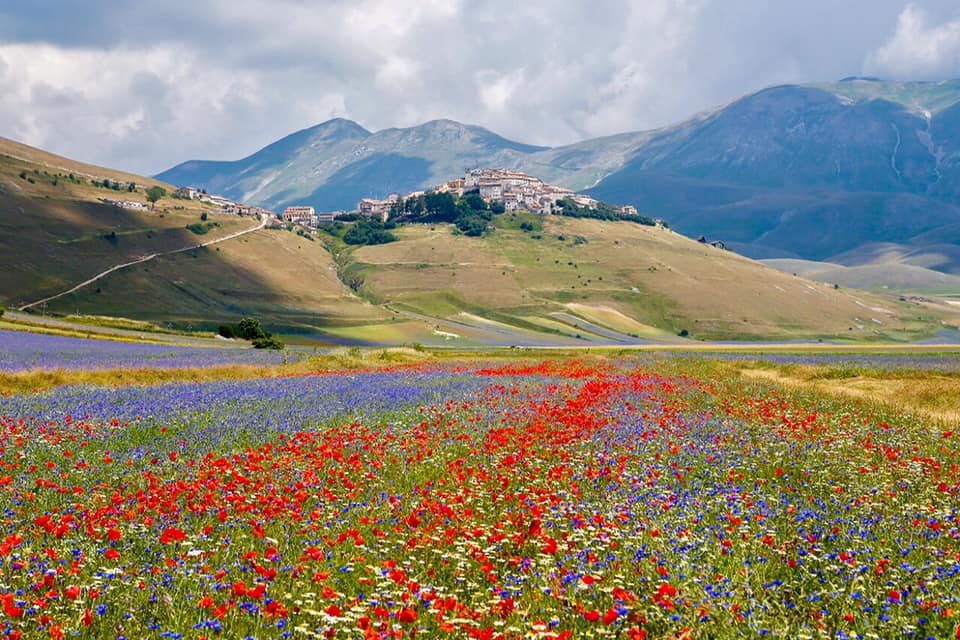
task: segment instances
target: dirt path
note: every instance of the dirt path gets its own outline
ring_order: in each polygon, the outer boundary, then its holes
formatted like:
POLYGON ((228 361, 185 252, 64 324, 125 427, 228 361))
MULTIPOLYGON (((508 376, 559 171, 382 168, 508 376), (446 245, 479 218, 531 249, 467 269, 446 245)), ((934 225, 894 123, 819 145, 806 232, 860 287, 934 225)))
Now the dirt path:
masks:
POLYGON ((259 224, 253 227, 202 243, 164 252, 154 253, 132 261, 116 265, 99 273, 69 289, 47 297, 18 307, 19 312, 51 301, 70 294, 95 282, 112 273, 122 269, 149 261, 160 256, 171 255, 216 244, 245 235, 264 228, 270 219, 264 215, 259 224))

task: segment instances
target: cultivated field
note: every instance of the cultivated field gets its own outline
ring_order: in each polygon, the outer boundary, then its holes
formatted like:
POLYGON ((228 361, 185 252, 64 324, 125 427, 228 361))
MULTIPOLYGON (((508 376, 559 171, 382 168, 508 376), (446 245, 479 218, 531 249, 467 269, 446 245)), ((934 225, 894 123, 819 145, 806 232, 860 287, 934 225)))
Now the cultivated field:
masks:
POLYGON ((928 331, 934 313, 922 306, 814 282, 758 265, 731 252, 698 243, 670 231, 624 222, 616 223, 548 216, 537 234, 513 229, 508 214, 499 218, 497 232, 482 238, 451 237, 449 226, 399 228, 400 242, 358 249, 349 255, 351 272, 363 275, 365 293, 373 300, 434 317, 453 318, 463 311, 520 327, 570 336, 614 333, 613 337, 626 340, 675 338, 681 331, 696 339, 802 339, 831 338, 845 340, 903 339, 928 331))
MULTIPOLYGON (((69 384, 109 381, 117 343, 98 360, 79 347, 37 338, 20 344, 21 352, 80 354, 55 388, 0 396, 0 494, 5 495, 5 531, 0 548, 0 626, 7 637, 256 638, 317 637, 633 638, 800 637, 953 637, 960 621, 957 436, 950 420, 921 415, 922 399, 858 398, 821 387, 782 385, 749 372, 818 371, 822 380, 855 370, 862 377, 952 377, 959 361, 957 354, 679 354, 495 352, 473 355, 416 350, 340 351, 251 370, 230 350, 211 359, 206 378, 191 370, 159 369, 123 384, 69 384)), ((178 351, 178 365, 191 365, 188 352, 178 351)), ((129 345, 134 358, 145 345, 129 345)))

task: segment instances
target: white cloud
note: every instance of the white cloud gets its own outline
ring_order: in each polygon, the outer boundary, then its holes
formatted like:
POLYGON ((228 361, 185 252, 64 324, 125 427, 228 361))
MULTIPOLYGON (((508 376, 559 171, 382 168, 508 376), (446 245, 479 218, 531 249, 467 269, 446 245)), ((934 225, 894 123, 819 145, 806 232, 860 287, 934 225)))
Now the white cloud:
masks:
POLYGON ((506 74, 501 74, 494 70, 487 69, 476 73, 478 90, 482 104, 487 110, 496 113, 505 111, 515 93, 524 86, 524 74, 522 68, 506 74))
POLYGON ((667 125, 741 94, 772 83, 836 79, 864 71, 864 60, 884 74, 959 75, 955 0, 844 0, 808 0, 804 3, 772 3, 767 0, 567 0, 172 0, 126 3, 91 0, 81 4, 63 2, 55 22, 38 2, 0 3, 0 133, 76 158, 142 172, 157 172, 189 158, 236 159, 291 132, 336 116, 350 117, 369 129, 414 125, 433 118, 450 118, 487 127, 517 141, 548 145, 570 143, 583 138, 667 125))
POLYGON ((904 8, 898 17, 895 32, 887 42, 870 54, 865 67, 871 72, 900 78, 921 79, 960 75, 960 19, 932 25, 927 12, 912 2, 904 8))
POLYGON ((6 70, 0 77, 0 120, 8 124, 10 134, 32 145, 54 149, 81 159, 96 159, 120 155, 140 169, 144 166, 133 156, 157 153, 156 147, 186 138, 192 132, 216 125, 220 116, 244 99, 253 107, 257 101, 251 78, 245 74, 213 68, 200 63, 191 53, 171 46, 156 46, 146 49, 119 48, 106 51, 89 49, 67 49, 41 44, 0 45, 0 65, 6 70))

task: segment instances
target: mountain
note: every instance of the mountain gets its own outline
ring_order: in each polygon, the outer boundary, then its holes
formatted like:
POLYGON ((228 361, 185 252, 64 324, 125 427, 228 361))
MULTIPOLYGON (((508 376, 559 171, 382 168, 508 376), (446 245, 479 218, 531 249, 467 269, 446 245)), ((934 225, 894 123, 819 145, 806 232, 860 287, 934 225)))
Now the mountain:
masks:
POLYGON ((189 161, 161 173, 157 178, 174 184, 196 186, 237 200, 278 210, 293 204, 309 204, 322 211, 353 208, 359 199, 429 188, 463 174, 465 169, 476 166, 498 166, 523 170, 549 181, 581 188, 593 185, 609 172, 620 166, 647 134, 623 134, 553 149, 514 142, 481 127, 461 124, 450 120, 436 120, 409 128, 394 128, 372 133, 350 120, 336 119, 293 134, 241 160, 229 162, 189 161))
MULTIPOLYGON (((894 83, 855 78, 831 84, 774 87, 745 97, 715 111, 655 134, 620 168, 589 191, 600 199, 635 204, 649 213, 669 219, 674 228, 689 235, 720 239, 744 254, 756 258, 798 258, 859 267, 857 252, 876 243, 897 245, 903 254, 925 253, 932 244, 956 244, 960 222, 960 82, 894 83)), ((955 260, 944 260, 930 268, 960 275, 955 260)))
MULTIPOLYGON (((100 201, 117 193, 102 186, 103 179, 137 185, 121 197, 143 203, 149 179, 77 163, 0 139, 0 304, 16 307, 68 289, 115 266, 157 253, 155 258, 116 271, 34 310, 65 315, 77 313, 118 316, 205 329, 252 314, 272 329, 339 343, 438 343, 458 345, 552 345, 627 344, 648 341, 683 342, 678 333, 697 339, 782 339, 903 340, 934 334, 944 320, 957 321, 948 309, 830 286, 796 277, 659 227, 518 213, 494 216, 494 231, 478 239, 457 235, 451 225, 406 225, 395 230, 399 240, 382 246, 347 246, 334 234, 311 235, 283 229, 254 229, 254 220, 224 213, 196 201, 162 199, 154 210, 121 208, 100 201), (206 248, 186 227, 204 215, 219 225, 201 239, 225 238, 206 248), (243 236, 225 237, 245 229, 243 236)), ((304 144, 335 146, 364 132, 341 121, 271 147, 279 157, 304 144)), ((462 137, 459 126, 437 123, 424 129, 391 131, 396 146, 419 143, 414 135, 462 137)), ((570 167, 580 166, 575 158, 560 158, 556 165, 570 167)), ((266 154, 245 166, 264 166, 266 154)), ((587 145, 583 158, 596 152, 587 145)), ((482 131, 468 134, 474 142, 482 131)))

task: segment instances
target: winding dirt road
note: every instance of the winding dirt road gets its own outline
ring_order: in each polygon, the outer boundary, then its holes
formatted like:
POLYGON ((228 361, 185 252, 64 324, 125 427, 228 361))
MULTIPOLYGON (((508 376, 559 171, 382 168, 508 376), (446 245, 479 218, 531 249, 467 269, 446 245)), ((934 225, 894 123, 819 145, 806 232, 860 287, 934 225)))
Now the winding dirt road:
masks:
POLYGON ((144 263, 161 256, 171 255, 216 244, 245 235, 264 228, 269 220, 269 216, 263 216, 259 224, 253 227, 196 245, 192 245, 164 252, 154 253, 132 261, 115 265, 76 285, 69 289, 36 301, 17 307, 18 312, 43 304, 74 292, 91 284, 112 273, 131 266, 144 263))

